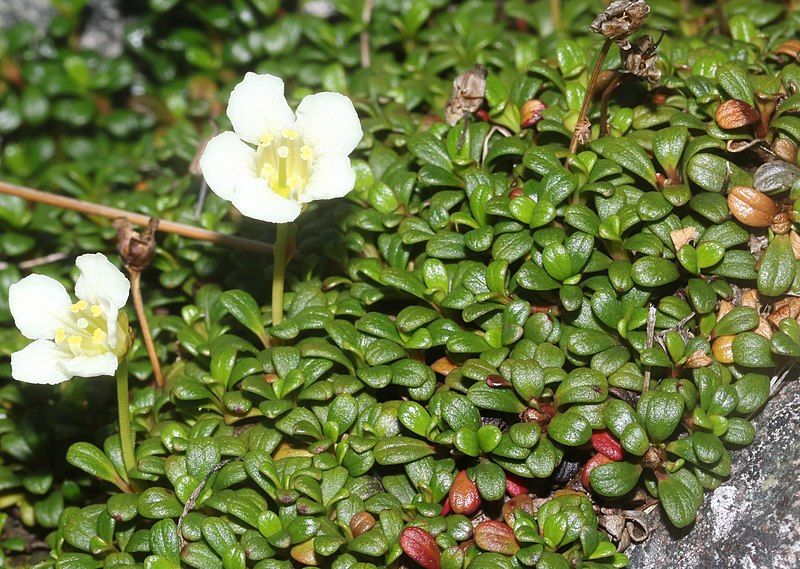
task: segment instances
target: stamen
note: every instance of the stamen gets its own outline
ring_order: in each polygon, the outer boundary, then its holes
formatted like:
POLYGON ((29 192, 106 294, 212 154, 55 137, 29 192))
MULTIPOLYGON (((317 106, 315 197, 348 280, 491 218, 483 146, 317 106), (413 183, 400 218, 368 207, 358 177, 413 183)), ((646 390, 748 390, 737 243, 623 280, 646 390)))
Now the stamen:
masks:
POLYGON ((293 129, 287 128, 282 131, 282 135, 289 140, 294 140, 299 137, 299 132, 293 129))
POLYGON ((82 340, 80 336, 76 335, 72 335, 68 337, 67 342, 71 345, 78 345, 80 344, 82 340))
POLYGON ((287 179, 286 183, 288 187, 294 189, 302 185, 303 181, 302 177, 294 172, 293 174, 289 175, 287 179))
POLYGON ((101 316, 103 313, 102 307, 98 305, 95 305, 91 306, 91 315, 96 318, 101 316))
POLYGON ((308 161, 312 159, 314 154, 311 147, 307 145, 303 145, 300 149, 300 153, 299 153, 301 160, 308 161))
POLYGON ((64 328, 57 328, 55 331, 55 343, 59 343, 63 342, 66 338, 66 333, 64 328))
POLYGON ((97 328, 92 334, 92 338, 93 342, 97 344, 101 344, 105 342, 108 336, 105 332, 97 328))
POLYGON ((80 300, 80 301, 70 306, 69 310, 74 313, 79 312, 86 309, 88 306, 88 302, 85 300, 80 300))
POLYGON ((267 133, 262 136, 260 140, 260 146, 262 146, 267 147, 271 145, 274 138, 271 134, 267 133))

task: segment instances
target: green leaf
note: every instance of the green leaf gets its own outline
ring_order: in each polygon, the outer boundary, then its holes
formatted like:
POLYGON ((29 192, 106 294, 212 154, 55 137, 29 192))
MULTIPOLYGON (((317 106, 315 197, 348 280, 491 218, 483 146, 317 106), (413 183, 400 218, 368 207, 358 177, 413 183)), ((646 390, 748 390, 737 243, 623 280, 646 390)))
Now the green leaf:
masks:
POLYGON ((592 429, 588 421, 576 413, 559 413, 553 417, 548 426, 548 435, 554 440, 562 444, 569 446, 579 446, 588 442, 591 437, 592 429))
POLYGON ((240 290, 231 290, 223 293, 219 300, 233 317, 259 337, 265 345, 269 344, 266 332, 264 328, 259 307, 251 295, 244 291, 240 290))
POLYGON ((733 356, 736 363, 746 367, 773 367, 775 362, 772 356, 770 340, 760 335, 753 332, 745 332, 736 336, 732 343, 733 356))
POLYGON ((673 262, 663 258, 647 255, 635 261, 631 268, 631 276, 634 282, 638 285, 646 287, 654 287, 666 285, 678 279, 680 275, 673 262))
POLYGON ((761 263, 758 272, 758 289, 761 294, 768 296, 780 296, 788 291, 794 279, 796 265, 789 234, 784 235, 776 235, 769 243, 761 259, 761 263))
POLYGON ((378 442, 373 449, 376 462, 381 465, 389 465, 409 463, 434 453, 434 449, 427 443, 418 439, 400 436, 387 439, 383 439, 378 442))
POLYGON ((615 498, 625 495, 633 489, 638 481, 643 467, 625 461, 621 461, 598 466, 592 469, 589 474, 589 477, 592 489, 603 496, 615 498))
POLYGON ((111 460, 98 448, 90 443, 82 442, 78 442, 70 446, 66 456, 67 462, 91 475, 116 484, 122 482, 117 473, 111 460))
POLYGON ((721 64, 717 71, 716 78, 720 85, 732 98, 747 102, 751 105, 755 106, 754 95, 754 88, 752 80, 748 72, 737 63, 731 62, 721 64))
POLYGON ((675 478, 671 477, 662 478, 658 483, 658 496, 666 513, 672 524, 679 528, 685 527, 694 521, 699 506, 688 488, 681 482, 675 478))
POLYGON ((616 163, 626 169, 641 177, 653 187, 657 188, 656 173, 652 163, 647 154, 637 141, 631 138, 618 138, 610 139, 606 138, 594 142, 601 144, 592 144, 593 149, 597 149, 606 158, 616 163))

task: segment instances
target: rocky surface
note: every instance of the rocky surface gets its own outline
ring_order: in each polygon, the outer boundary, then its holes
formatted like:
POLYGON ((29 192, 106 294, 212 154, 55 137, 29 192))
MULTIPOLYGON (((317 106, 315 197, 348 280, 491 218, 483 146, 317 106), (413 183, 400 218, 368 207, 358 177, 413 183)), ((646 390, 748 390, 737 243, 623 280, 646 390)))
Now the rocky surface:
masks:
POLYGON ((715 491, 707 494, 695 524, 681 531, 671 530, 657 509, 650 515, 654 530, 646 543, 628 550, 632 569, 770 569, 800 567, 800 418, 800 379, 788 382, 755 419, 756 438, 750 447, 733 453, 732 472, 728 480, 715 491))

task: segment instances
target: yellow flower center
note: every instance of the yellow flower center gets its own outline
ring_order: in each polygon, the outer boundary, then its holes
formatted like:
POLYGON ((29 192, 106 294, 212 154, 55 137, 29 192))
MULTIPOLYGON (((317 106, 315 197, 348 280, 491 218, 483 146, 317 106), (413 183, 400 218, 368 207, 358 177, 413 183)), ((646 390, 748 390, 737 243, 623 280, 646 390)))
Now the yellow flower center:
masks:
POLYGON ((117 337, 116 346, 112 349, 109 343, 108 325, 104 308, 99 305, 91 305, 85 300, 81 300, 70 306, 68 314, 62 321, 62 326, 56 329, 54 341, 62 349, 75 356, 94 356, 110 352, 122 357, 127 349, 127 317, 121 312, 116 322, 117 330, 117 337))
POLYGON ((272 190, 286 198, 297 199, 298 195, 307 182, 312 170, 314 155, 313 149, 305 141, 298 131, 293 129, 284 129, 277 135, 267 134, 262 137, 258 146, 256 157, 257 174, 267 180, 272 190))

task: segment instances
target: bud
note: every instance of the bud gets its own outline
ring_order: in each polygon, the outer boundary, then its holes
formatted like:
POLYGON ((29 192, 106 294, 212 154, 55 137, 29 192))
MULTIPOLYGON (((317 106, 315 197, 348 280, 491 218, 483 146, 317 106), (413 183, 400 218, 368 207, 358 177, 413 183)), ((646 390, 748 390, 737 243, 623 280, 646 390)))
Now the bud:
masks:
POLYGON ((723 129, 734 129, 755 124, 760 118, 757 110, 751 105, 744 101, 735 99, 725 101, 718 106, 716 111, 715 118, 718 125, 723 129))
POLYGON ((650 8, 644 0, 616 0, 607 6, 605 10, 597 16, 590 26, 592 31, 612 40, 624 42, 626 38, 638 30, 647 18, 650 8))
POLYGON ((486 386, 493 388, 499 388, 510 387, 512 386, 511 382, 502 376, 498 374, 489 374, 486 378, 486 386))
POLYGON ((399 543, 405 554, 425 569, 440 569, 441 565, 441 554, 433 536, 428 532, 420 527, 412 526, 408 526, 401 531, 399 538, 399 543))
POLYGON ((374 516, 368 512, 362 511, 352 515, 349 526, 355 538, 373 528, 376 523, 374 516))
POLYGON ((780 210, 775 202, 770 198, 764 194, 752 188, 741 186, 736 186, 730 190, 727 200, 728 206, 731 212, 736 219, 747 226, 754 227, 768 227, 780 210))
POLYGON ((641 462, 642 466, 653 470, 658 469, 662 469, 666 466, 667 458, 666 451, 662 448, 651 446, 649 450, 644 455, 641 462))
POLYGON ((591 445, 596 451, 603 454, 614 461, 620 461, 623 457, 623 450, 617 438, 607 430, 593 432, 591 439, 591 445))
POLYGON ((481 498, 477 487, 473 481, 469 479, 466 471, 462 470, 456 476, 449 492, 449 501, 451 509, 454 513, 469 516, 477 512, 481 505, 481 498))
POLYGON ((524 195, 524 190, 520 187, 514 187, 509 191, 508 196, 508 197, 512 199, 523 196, 524 195))
POLYGON ((487 75, 486 68, 479 64, 469 71, 456 77, 452 86, 451 96, 445 107, 445 119, 450 126, 457 124, 465 115, 474 113, 480 108, 484 101, 487 83, 486 79, 487 75))
POLYGON ((525 102, 520 109, 520 114, 521 118, 520 123, 520 128, 530 128, 537 124, 542 118, 542 112, 546 109, 546 105, 538 99, 530 99, 525 102))
POLYGON ((732 342, 735 337, 734 335, 725 335, 717 338, 712 345, 712 352, 717 361, 721 363, 728 364, 734 362, 732 351, 732 342))
POLYGON ((491 520, 480 523, 474 528, 474 538, 477 545, 482 549, 486 551, 508 555, 514 555, 520 548, 515 536, 514 532, 511 527, 502 521, 491 520))
POLYGON ((151 218, 146 229, 141 233, 134 230, 132 225, 126 218, 117 218, 112 222, 117 232, 117 249, 126 267, 133 271, 141 271, 149 265, 155 253, 156 244, 154 235, 159 223, 157 219, 151 218))

